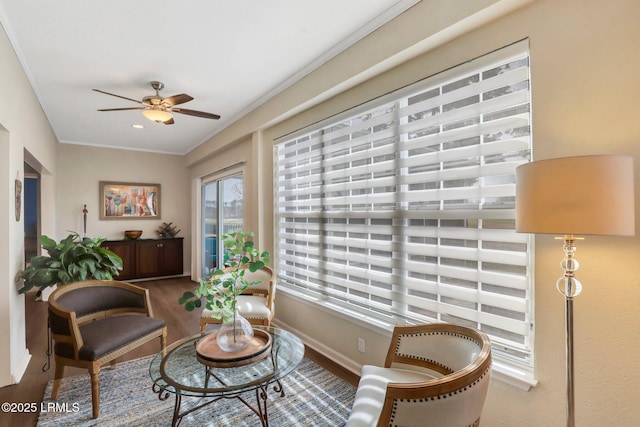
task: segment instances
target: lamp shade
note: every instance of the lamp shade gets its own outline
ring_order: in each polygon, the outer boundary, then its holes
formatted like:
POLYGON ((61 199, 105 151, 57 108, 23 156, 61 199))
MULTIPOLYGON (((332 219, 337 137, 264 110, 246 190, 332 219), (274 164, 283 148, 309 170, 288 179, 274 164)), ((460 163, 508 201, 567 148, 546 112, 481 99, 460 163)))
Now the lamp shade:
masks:
POLYGON ((157 123, 165 122, 169 120, 173 117, 171 113, 158 109, 149 109, 142 112, 145 117, 157 123))
POLYGON ((567 235, 610 235, 631 236, 635 234, 634 183, 633 160, 630 156, 620 155, 594 155, 590 156, 567 157, 533 162, 516 167, 516 231, 530 233, 545 233, 567 235))

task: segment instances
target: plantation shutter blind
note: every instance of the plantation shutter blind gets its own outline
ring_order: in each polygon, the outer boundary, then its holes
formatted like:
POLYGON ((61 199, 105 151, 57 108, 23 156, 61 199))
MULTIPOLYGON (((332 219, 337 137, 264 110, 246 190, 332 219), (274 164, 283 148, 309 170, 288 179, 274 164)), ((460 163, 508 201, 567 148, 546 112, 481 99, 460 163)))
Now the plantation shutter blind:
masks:
POLYGON ((497 356, 521 366, 532 367, 532 266, 529 235, 515 233, 515 167, 530 160, 530 102, 528 53, 525 41, 461 65, 278 141, 275 148, 275 185, 279 286, 340 310, 388 324, 446 321, 476 327, 490 334, 497 356))

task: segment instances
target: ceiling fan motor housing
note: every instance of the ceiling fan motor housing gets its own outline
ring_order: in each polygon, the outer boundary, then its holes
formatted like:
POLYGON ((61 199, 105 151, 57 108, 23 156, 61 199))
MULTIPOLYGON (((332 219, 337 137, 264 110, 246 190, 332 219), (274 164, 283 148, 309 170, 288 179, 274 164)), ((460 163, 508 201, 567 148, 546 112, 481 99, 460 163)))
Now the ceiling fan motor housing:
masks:
POLYGON ((158 106, 162 104, 163 98, 158 96, 147 96, 142 99, 142 102, 150 105, 151 106, 158 106))

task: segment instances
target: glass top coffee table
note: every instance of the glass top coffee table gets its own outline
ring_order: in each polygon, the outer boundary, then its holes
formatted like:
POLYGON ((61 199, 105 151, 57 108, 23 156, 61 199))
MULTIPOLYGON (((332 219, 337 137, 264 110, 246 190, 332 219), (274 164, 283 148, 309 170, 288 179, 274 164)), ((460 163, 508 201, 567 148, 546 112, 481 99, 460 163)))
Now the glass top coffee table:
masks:
POLYGON ((253 326, 269 333, 272 339, 270 355, 260 360, 237 367, 215 367, 204 364, 197 360, 196 344, 208 334, 197 334, 177 341, 155 356, 151 362, 149 372, 153 383, 153 391, 158 394, 159 400, 166 400, 173 394, 175 398, 172 426, 178 425, 184 416, 221 399, 237 398, 258 415, 263 426, 268 426, 267 394, 270 384, 274 384, 274 391, 284 396, 284 391, 280 380, 296 368, 304 357, 304 346, 301 340, 291 333, 281 329, 271 327, 253 326), (183 397, 211 398, 205 402, 181 411, 183 397), (241 394, 255 390, 257 409, 243 398, 241 394))

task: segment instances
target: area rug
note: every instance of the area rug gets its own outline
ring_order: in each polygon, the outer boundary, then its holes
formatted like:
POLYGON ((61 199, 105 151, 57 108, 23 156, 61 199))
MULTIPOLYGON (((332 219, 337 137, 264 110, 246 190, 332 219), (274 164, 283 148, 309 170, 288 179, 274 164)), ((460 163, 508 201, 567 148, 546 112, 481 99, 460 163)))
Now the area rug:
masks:
MULTIPOLYGON (((166 401, 161 401, 151 389, 152 383, 148 373, 150 357, 119 364, 114 368, 104 368, 100 374, 101 396, 101 413, 97 420, 92 419, 91 392, 88 374, 64 378, 56 401, 51 400, 52 380, 47 384, 37 426, 170 426, 175 399, 172 394, 166 401)), ((350 412, 355 394, 354 387, 305 358, 298 367, 283 380, 286 395, 282 397, 271 389, 268 400, 269 425, 274 427, 327 426, 344 426, 350 412)), ((237 399, 223 399, 190 414, 182 419, 181 426, 225 426, 236 427, 261 425, 259 417, 237 399)), ((248 392, 242 396, 253 405, 256 401, 255 392, 248 392)), ((195 399, 183 398, 183 407, 188 403, 196 405, 195 399)))

